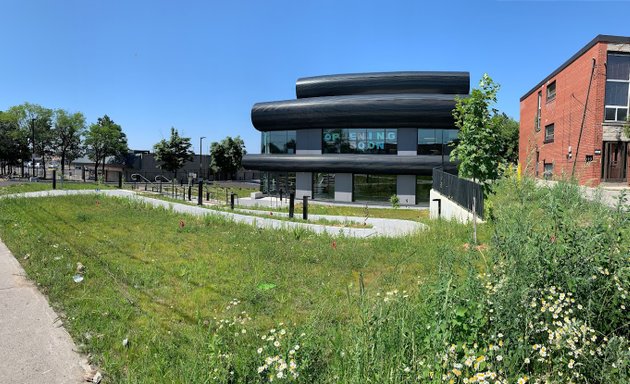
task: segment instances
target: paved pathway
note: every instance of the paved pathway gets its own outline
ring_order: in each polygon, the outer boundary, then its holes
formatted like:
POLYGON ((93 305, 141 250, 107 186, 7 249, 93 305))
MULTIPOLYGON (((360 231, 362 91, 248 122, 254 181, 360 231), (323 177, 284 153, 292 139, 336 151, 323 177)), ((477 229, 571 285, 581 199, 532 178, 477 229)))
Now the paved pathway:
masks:
MULTIPOLYGON (((318 233, 327 233, 334 236, 340 235, 361 238, 377 236, 387 236, 391 237, 404 236, 427 228, 423 223, 407 220, 371 218, 355 217, 344 217, 324 215, 316 215, 315 219, 321 218, 332 221, 350 221, 370 224, 372 228, 354 228, 292 222, 270 218, 265 218, 229 212, 214 210, 193 205, 171 202, 138 195, 134 192, 126 190, 103 190, 98 192, 104 195, 137 199, 157 207, 169 208, 176 212, 200 216, 209 215, 216 215, 228 218, 236 222, 248 224, 263 228, 286 229, 300 228, 318 233)), ((19 197, 35 197, 58 196, 90 194, 98 193, 94 190, 56 190, 48 191, 30 192, 3 196, 4 198, 19 197)))
POLYGON ((48 304, 46 299, 26 277, 24 271, 18 262, 0 239, 0 383, 14 384, 29 383, 68 384, 85 382, 83 378, 87 364, 85 359, 76 352, 77 348, 56 314, 48 304))

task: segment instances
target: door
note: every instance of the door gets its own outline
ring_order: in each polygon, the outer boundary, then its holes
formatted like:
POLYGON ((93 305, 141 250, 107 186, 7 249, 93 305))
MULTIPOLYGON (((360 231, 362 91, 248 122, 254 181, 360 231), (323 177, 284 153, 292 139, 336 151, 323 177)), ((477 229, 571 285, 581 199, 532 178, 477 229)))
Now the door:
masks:
POLYGON ((609 182, 623 182, 627 180, 626 170, 627 154, 628 146, 626 142, 604 142, 604 181, 609 182))

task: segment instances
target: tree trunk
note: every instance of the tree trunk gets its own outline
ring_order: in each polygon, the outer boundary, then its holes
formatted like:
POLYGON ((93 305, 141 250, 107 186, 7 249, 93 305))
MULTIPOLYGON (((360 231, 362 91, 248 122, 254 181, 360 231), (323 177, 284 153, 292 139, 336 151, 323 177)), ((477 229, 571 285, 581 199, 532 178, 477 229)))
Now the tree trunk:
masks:
POLYGON ((99 163, 97 160, 95 163, 95 171, 94 175, 95 179, 95 182, 98 182, 98 169, 99 163))
POLYGON ((46 156, 42 155, 42 163, 43 173, 43 177, 42 177, 45 181, 46 177, 46 166, 45 157, 46 156))
POLYGON ((63 179, 65 171, 65 152, 62 152, 61 159, 61 171, 62 179, 63 179))

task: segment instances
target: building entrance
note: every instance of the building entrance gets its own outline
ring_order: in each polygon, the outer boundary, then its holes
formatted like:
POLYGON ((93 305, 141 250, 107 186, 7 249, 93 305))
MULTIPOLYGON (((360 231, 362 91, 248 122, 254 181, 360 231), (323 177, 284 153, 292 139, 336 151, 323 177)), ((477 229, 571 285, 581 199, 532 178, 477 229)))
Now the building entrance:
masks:
POLYGON ((625 182, 627 179, 628 143, 619 141, 617 142, 604 142, 603 174, 602 181, 611 182, 625 182))

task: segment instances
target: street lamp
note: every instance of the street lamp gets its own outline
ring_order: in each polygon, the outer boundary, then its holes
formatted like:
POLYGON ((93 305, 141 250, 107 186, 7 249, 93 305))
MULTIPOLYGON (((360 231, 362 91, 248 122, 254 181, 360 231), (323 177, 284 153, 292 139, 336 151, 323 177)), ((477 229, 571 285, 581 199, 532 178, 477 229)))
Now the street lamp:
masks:
POLYGON ((35 122, 36 118, 32 118, 31 120, 32 136, 32 174, 31 178, 35 178, 35 122))
POLYGON ((200 143, 199 154, 200 158, 199 167, 199 179, 203 179, 202 174, 203 161, 202 156, 202 140, 206 137, 200 137, 200 143))

